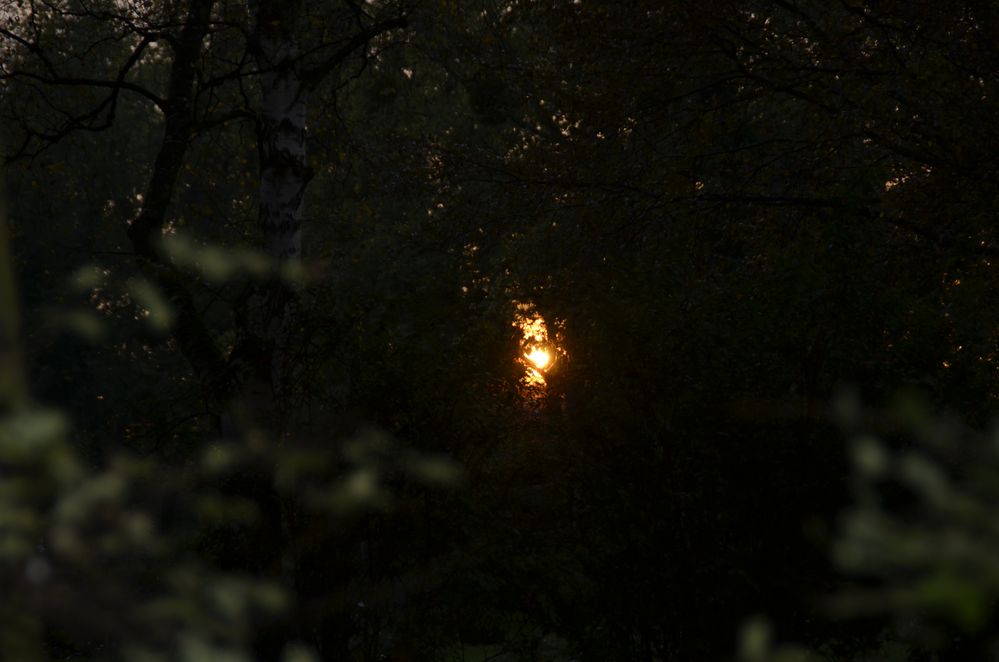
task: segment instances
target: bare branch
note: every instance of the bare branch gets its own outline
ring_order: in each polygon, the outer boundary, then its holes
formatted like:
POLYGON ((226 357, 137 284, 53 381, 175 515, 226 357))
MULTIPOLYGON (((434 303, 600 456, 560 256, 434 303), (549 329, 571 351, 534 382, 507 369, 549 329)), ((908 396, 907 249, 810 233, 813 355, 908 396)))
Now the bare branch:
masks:
POLYGON ((341 47, 319 64, 303 72, 301 77, 308 87, 316 87, 331 72, 348 58, 357 50, 368 43, 376 37, 387 32, 408 27, 409 23, 407 17, 403 16, 379 22, 351 38, 341 47))

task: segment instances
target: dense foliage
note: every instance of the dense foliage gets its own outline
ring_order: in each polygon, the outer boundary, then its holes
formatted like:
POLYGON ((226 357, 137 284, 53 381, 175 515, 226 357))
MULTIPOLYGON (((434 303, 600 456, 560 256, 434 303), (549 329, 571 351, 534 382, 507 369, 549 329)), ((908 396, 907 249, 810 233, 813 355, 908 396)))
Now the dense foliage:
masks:
POLYGON ((598 1, 0 0, 0 106, 7 216, 0 224, 0 657, 19 660, 445 660, 982 659, 997 652, 993 608, 999 587, 994 434, 985 433, 995 410, 999 333, 995 329, 999 126, 990 111, 999 96, 999 17, 990 1, 930 2, 668 0, 598 1), (553 362, 539 383, 526 379, 522 322, 543 318, 553 362), (770 630, 802 647, 771 645, 770 630))

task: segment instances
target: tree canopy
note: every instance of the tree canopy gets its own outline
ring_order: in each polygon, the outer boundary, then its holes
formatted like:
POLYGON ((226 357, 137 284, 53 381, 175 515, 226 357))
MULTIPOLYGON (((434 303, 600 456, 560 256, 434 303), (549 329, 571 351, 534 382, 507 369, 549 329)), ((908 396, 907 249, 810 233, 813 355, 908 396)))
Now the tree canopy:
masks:
POLYGON ((999 27, 992 2, 462 0, 11 0, 0 4, 0 123, 6 215, 0 223, 0 657, 21 660, 443 660, 984 659, 994 654, 996 460, 991 426, 999 393, 995 214, 999 27))

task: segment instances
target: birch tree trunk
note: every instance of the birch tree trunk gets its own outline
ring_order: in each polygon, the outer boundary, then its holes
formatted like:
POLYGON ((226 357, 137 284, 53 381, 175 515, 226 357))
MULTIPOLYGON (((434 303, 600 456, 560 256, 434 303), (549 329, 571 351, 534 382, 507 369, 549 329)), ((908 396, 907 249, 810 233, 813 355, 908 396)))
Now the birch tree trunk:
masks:
MULTIPOLYGON (((296 68, 299 49, 295 38, 304 0, 249 0, 248 7, 255 24, 251 45, 258 70, 261 97, 258 118, 259 189, 258 220, 267 251, 278 269, 285 272, 300 263, 302 251, 302 227, 305 190, 312 176, 307 163, 306 137, 307 89, 296 68)), ((277 435, 282 433, 286 408, 282 405, 290 385, 287 356, 293 328, 294 289, 279 279, 256 286, 245 304, 240 353, 249 370, 245 377, 242 404, 255 414, 256 424, 277 435)))
MULTIPOLYGON (((312 56, 312 68, 307 70, 301 62, 299 40, 303 33, 304 15, 309 7, 306 0, 248 0, 250 15, 255 24, 250 46, 257 66, 261 97, 258 118, 258 145, 260 176, 258 217, 268 254, 285 273, 300 264, 302 258, 305 191, 313 175, 307 161, 306 130, 308 94, 347 59, 380 34, 407 26, 406 17, 399 16, 375 23, 339 43, 327 43, 312 56)), ((296 292, 294 287, 277 279, 255 289, 246 302, 240 353, 250 369, 243 398, 271 432, 281 434, 287 409, 284 405, 295 382, 289 359, 294 326, 296 292)))
POLYGON ((260 72, 261 102, 258 143, 260 166, 259 219, 270 256, 283 263, 300 261, 302 246, 301 231, 305 189, 311 177, 306 158, 306 125, 307 89, 296 67, 298 48, 294 36, 303 6, 302 0, 252 0, 250 6, 256 12, 255 57, 260 72))

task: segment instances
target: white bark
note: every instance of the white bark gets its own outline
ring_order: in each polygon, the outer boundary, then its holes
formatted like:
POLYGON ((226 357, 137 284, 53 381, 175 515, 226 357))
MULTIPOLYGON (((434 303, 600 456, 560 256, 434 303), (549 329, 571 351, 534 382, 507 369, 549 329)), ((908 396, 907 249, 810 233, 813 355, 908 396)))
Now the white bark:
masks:
POLYGON ((259 219, 270 256, 281 263, 301 260, 302 244, 302 226, 305 189, 310 178, 306 149, 306 126, 307 92, 295 66, 298 49, 293 37, 296 15, 301 7, 301 1, 285 0, 278 9, 274 0, 265 0, 251 5, 257 9, 256 60, 262 73, 260 77, 261 93, 259 149, 260 171, 259 219))
MULTIPOLYGON (((301 261, 304 195, 310 176, 306 158, 306 87, 296 68, 298 49, 296 39, 297 18, 303 6, 303 0, 247 0, 251 18, 256 23, 252 46, 258 70, 261 97, 258 112, 258 145, 260 174, 258 208, 260 226, 268 253, 279 269, 301 261)), ((256 284, 245 304, 243 325, 234 352, 244 373, 239 402, 248 416, 279 436, 284 426, 285 400, 292 379, 288 369, 289 345, 292 337, 295 289, 285 283, 274 281, 256 284)))

